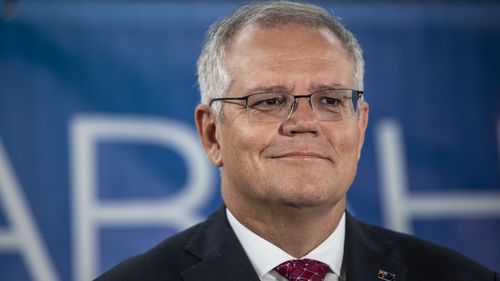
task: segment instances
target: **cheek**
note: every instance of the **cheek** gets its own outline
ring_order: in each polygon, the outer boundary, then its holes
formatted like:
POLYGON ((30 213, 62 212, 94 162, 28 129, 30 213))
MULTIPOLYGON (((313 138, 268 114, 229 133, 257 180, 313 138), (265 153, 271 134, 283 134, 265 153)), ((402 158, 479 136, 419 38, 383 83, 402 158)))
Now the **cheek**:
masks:
POLYGON ((325 125, 322 129, 332 146, 340 148, 351 147, 357 141, 354 141, 358 135, 355 127, 347 123, 341 122, 332 125, 330 124, 325 125))
POLYGON ((359 144, 359 131, 353 126, 348 126, 340 126, 334 129, 330 129, 327 137, 330 144, 336 156, 338 164, 343 163, 342 166, 345 166, 347 161, 352 163, 353 159, 357 161, 358 150, 359 144))
POLYGON ((359 135, 357 130, 353 129, 352 129, 348 131, 347 131, 344 137, 342 138, 341 143, 342 148, 347 152, 349 152, 356 153, 359 141, 359 135))
POLYGON ((269 143, 268 136, 263 134, 260 134, 254 130, 248 130, 240 135, 237 143, 234 143, 236 151, 240 153, 239 158, 240 161, 244 161, 248 164, 253 166, 258 165, 259 158, 262 152, 269 143))
POLYGON ((252 126, 237 118, 237 119, 230 120, 233 122, 227 124, 221 132, 221 145, 222 157, 226 159, 226 162, 231 161, 235 164, 239 165, 254 166, 251 162, 257 161, 262 151, 268 144, 271 138, 271 128, 252 126))

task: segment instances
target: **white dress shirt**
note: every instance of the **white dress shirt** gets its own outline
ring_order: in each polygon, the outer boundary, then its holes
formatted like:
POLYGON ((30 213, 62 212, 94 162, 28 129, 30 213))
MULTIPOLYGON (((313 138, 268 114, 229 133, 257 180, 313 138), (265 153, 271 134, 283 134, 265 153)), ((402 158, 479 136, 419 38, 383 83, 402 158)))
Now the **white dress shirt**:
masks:
MULTIPOLYGON (((257 273, 261 281, 288 281, 273 269, 287 260, 298 259, 291 256, 281 249, 268 241, 259 236, 243 225, 234 217, 227 207, 226 210, 228 220, 238 239, 242 245, 253 267, 257 273)), ((324 281, 338 281, 343 258, 345 234, 345 213, 344 213, 336 229, 327 239, 305 256, 299 259, 307 258, 320 261, 328 265, 333 272, 327 274, 324 281)))

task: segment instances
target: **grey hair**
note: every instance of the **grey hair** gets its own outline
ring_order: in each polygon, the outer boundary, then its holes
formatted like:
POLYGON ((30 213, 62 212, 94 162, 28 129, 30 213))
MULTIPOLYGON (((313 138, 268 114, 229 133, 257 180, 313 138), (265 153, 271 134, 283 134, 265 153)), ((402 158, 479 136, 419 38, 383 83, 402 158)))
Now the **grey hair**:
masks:
MULTIPOLYGON (((353 34, 344 27, 337 18, 322 8, 309 4, 287 1, 270 1, 259 3, 250 4, 240 8, 230 16, 217 21, 209 29, 205 43, 197 62, 198 72, 198 80, 201 96, 201 102, 207 104, 214 98, 224 97, 229 89, 231 82, 231 77, 224 64, 225 54, 225 48, 236 32, 248 26, 253 25, 265 28, 269 28, 290 23, 298 24, 318 28, 326 28, 333 32, 341 41, 354 62, 354 80, 358 89, 363 90, 364 61, 361 47, 353 34)), ((215 103, 214 108, 215 112, 221 117, 221 103, 215 103)))

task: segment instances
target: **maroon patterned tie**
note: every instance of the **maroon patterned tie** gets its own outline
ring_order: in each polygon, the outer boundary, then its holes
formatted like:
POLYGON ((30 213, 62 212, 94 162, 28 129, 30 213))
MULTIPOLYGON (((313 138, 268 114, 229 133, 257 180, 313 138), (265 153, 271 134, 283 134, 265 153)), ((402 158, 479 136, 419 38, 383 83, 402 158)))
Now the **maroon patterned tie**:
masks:
POLYGON ((323 281, 327 273, 331 271, 328 265, 318 261, 310 259, 301 259, 299 260, 290 260, 278 265, 275 269, 278 273, 286 278, 290 281, 323 281))

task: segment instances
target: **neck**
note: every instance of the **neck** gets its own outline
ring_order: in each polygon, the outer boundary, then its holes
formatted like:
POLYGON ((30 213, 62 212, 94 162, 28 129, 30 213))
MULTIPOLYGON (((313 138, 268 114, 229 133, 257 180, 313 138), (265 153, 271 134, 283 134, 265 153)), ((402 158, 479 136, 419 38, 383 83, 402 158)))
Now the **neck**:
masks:
POLYGON ((277 206, 245 208, 245 205, 234 205, 226 201, 226 205, 238 221, 255 233, 283 250, 293 257, 298 258, 305 256, 330 236, 337 227, 345 210, 345 197, 333 206, 325 207, 303 207, 277 206))

